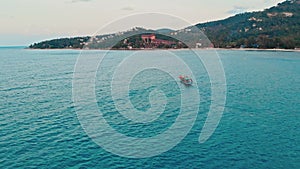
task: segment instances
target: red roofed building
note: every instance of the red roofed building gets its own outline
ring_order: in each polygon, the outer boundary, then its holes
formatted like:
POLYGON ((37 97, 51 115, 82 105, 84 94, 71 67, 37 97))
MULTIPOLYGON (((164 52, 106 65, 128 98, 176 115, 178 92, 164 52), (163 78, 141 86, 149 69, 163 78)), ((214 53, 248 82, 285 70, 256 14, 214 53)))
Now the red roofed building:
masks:
POLYGON ((160 39, 156 39, 156 38, 155 34, 150 34, 146 35, 141 35, 141 37, 146 46, 144 47, 149 48, 156 47, 160 45, 168 45, 170 46, 176 44, 176 42, 172 41, 164 40, 160 39))
POLYGON ((156 39, 156 38, 154 34, 149 34, 151 35, 143 35, 141 36, 142 40, 146 43, 150 43, 156 39))

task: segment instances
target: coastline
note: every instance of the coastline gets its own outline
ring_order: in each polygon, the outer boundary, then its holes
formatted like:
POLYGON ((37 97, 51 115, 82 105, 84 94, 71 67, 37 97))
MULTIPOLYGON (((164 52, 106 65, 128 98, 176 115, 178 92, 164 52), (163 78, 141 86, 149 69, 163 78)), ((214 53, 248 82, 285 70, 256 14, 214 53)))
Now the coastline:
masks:
POLYGON ((110 48, 104 49, 89 49, 71 48, 65 48, 49 49, 51 48, 43 49, 35 49, 26 47, 22 49, 31 50, 75 50, 94 51, 106 51, 110 50, 117 51, 155 51, 164 50, 179 51, 192 49, 193 50, 213 50, 222 51, 220 50, 227 51, 225 50, 232 51, 264 51, 281 52, 300 52, 300 48, 294 49, 267 49, 249 48, 189 48, 171 49, 173 48, 167 49, 159 49, 155 48, 135 49, 108 49, 110 48))
POLYGON ((219 50, 228 50, 243 51, 273 51, 277 52, 275 51, 282 52, 300 52, 300 49, 299 48, 295 49, 281 49, 277 48, 273 49, 267 49, 251 48, 214 48, 212 49, 219 50))

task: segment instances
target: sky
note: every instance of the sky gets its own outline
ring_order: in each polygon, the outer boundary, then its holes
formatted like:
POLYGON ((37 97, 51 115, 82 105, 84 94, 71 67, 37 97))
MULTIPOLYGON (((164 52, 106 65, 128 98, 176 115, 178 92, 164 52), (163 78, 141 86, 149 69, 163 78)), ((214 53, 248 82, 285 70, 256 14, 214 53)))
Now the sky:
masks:
MULTIPOLYGON (((126 21, 126 16, 129 16, 146 13, 162 13, 162 14, 180 18, 186 21, 181 23, 164 22, 164 20, 156 19, 154 23, 144 24, 137 19, 131 24, 140 24, 138 26, 155 29, 160 28, 180 29, 190 25, 204 22, 217 20, 226 18, 235 14, 248 11, 259 11, 274 6, 284 0, 147 0, 149 1, 141 0, 0 0, 0 46, 10 46, 27 45, 44 40, 63 37, 93 35, 97 30, 99 34, 108 33, 112 33, 118 31, 122 31, 130 29, 133 25, 127 24, 121 24, 110 29, 99 29, 121 18, 126 21)), ((133 20, 133 18, 128 17, 127 21, 133 20)))

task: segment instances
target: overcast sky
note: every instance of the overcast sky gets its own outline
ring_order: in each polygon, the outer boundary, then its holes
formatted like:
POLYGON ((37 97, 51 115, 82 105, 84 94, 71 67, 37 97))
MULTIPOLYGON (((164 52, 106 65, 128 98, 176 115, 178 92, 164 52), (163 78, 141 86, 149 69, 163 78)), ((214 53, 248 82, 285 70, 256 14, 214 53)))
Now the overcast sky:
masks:
MULTIPOLYGON (((27 45, 37 41, 60 37, 74 36, 91 35, 100 28, 114 20, 133 14, 149 12, 169 14, 173 16, 181 18, 185 20, 190 24, 194 24, 202 22, 211 21, 225 18, 241 12, 262 10, 275 5, 284 0, 146 0, 148 1, 140 0, 0 0, 0 46, 9 45, 27 45)), ((157 24, 153 24, 152 28, 168 27, 174 29, 179 29, 188 25, 175 24, 165 25, 157 20, 157 24)), ((128 25, 118 25, 120 26, 112 30, 105 30, 99 33, 107 33, 115 31, 129 30, 128 25)), ((135 25, 138 26, 148 26, 146 25, 135 25)))

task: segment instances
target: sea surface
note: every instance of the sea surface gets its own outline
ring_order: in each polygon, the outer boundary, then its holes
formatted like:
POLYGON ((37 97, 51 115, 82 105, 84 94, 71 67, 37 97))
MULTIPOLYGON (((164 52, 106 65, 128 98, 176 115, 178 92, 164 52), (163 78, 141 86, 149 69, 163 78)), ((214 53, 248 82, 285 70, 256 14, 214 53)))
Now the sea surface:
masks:
MULTIPOLYGON (((212 93, 208 74, 201 62, 186 51, 172 51, 174 55, 182 59, 192 71, 199 88, 200 103, 194 125, 184 138, 170 150, 152 157, 144 158, 131 158, 123 157, 107 151, 93 141, 84 130, 76 113, 77 108, 72 98, 72 84, 74 69, 78 56, 84 54, 87 60, 91 57, 103 54, 108 51, 86 51, 82 53, 78 50, 28 50, 21 47, 0 47, 0 168, 6 169, 15 168, 142 168, 234 168, 251 168, 262 169, 269 168, 300 169, 300 52, 266 51, 243 51, 221 50, 217 51, 223 65, 226 80, 227 94, 223 115, 218 126, 213 134, 205 143, 199 144, 198 139, 210 107, 212 93)), ((188 92, 195 88, 185 87, 169 75, 157 69, 151 69, 141 72, 132 78, 128 93, 130 101, 135 108, 141 112, 146 111, 152 106, 149 97, 152 90, 157 89, 165 93, 168 102, 163 112, 159 118, 146 124, 132 122, 120 114, 114 105, 114 101, 111 95, 111 80, 117 67, 127 57, 137 51, 112 51, 110 55, 101 61, 95 79, 95 94, 98 108, 111 126, 117 131, 131 137, 148 138, 164 132, 175 122, 181 107, 180 87, 188 92)), ((141 51, 140 55, 150 54, 163 57, 163 51, 141 51)), ((168 59, 169 68, 173 70, 181 70, 172 63, 172 59, 168 59)), ((198 50, 199 55, 206 55, 210 51, 198 50)), ((118 79, 117 84, 122 85, 122 79, 118 79)), ((187 98, 192 104, 193 98, 187 98)), ((159 104, 161 100, 154 100, 159 104)), ((158 145, 152 145, 154 149, 158 145)))

